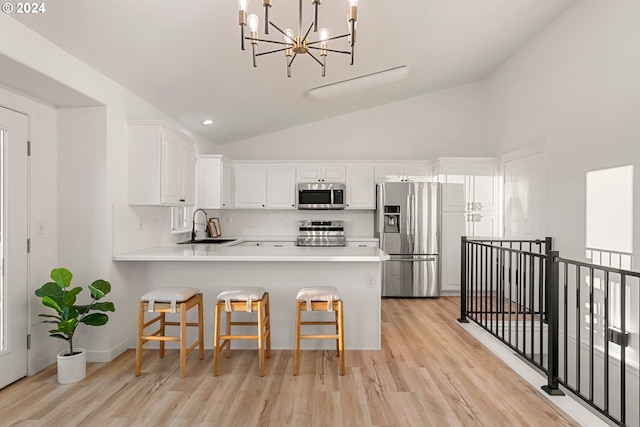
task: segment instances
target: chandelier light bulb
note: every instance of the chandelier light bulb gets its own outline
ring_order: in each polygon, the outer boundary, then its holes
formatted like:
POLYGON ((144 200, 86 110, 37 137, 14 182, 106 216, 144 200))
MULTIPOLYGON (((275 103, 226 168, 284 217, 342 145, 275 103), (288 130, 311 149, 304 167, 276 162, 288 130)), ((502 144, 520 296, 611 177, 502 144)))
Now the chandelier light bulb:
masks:
POLYGON ((249 14, 247 18, 247 22, 250 32, 258 32, 259 23, 259 19, 257 15, 255 14, 249 14))
POLYGON ((319 32, 319 36, 320 40, 325 41, 329 38, 329 30, 326 28, 321 28, 319 32))
POLYGON ((247 9, 248 4, 248 0, 238 0, 238 9, 241 11, 246 11, 247 9))
POLYGON ((348 0, 348 3, 350 7, 357 7, 358 3, 358 0, 348 0))
POLYGON ((286 35, 284 37, 284 41, 288 43, 294 43, 294 38, 293 40, 294 35, 293 31, 291 28, 287 28, 283 31, 286 35))

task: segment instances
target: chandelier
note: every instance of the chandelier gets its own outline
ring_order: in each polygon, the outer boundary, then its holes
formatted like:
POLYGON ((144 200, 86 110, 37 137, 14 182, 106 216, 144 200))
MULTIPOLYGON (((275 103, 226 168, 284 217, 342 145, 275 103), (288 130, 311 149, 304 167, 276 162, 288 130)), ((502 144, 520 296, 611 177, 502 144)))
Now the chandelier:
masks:
POLYGON ((247 14, 248 0, 238 0, 239 14, 239 23, 241 30, 241 49, 245 51, 245 40, 250 41, 252 48, 253 66, 257 68, 256 57, 284 51, 287 67, 287 76, 291 78, 291 66, 298 54, 307 54, 322 67, 322 76, 325 77, 326 59, 328 52, 340 53, 350 55, 352 66, 354 62, 354 47, 356 38, 357 16, 357 0, 348 0, 348 10, 347 17, 348 33, 331 37, 327 28, 321 28, 318 32, 318 14, 321 0, 310 0, 314 7, 314 19, 304 33, 303 31, 302 6, 302 0, 299 0, 298 14, 299 18, 297 36, 291 28, 282 29, 269 20, 269 10, 271 6, 271 0, 263 0, 265 21, 264 34, 269 36, 269 28, 272 27, 283 36, 283 40, 276 40, 260 38, 258 33, 259 19, 256 14, 247 14), (348 51, 338 50, 328 48, 328 41, 346 37, 350 48, 348 51), (283 48, 262 52, 256 52, 259 42, 283 45, 283 48), (309 34, 313 28, 314 33, 318 33, 318 40, 309 40, 309 34), (245 26, 249 26, 249 37, 245 36, 245 26), (320 54, 321 60, 314 54, 312 50, 320 54))

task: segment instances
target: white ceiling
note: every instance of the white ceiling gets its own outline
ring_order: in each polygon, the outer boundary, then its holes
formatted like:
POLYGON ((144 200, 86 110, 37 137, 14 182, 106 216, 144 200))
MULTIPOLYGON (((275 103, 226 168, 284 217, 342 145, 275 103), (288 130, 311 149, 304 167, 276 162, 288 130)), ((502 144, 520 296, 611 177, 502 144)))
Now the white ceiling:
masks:
MULTIPOLYGON (((47 12, 39 15, 10 15, 65 50, 161 109, 213 143, 222 144, 482 79, 572 4, 574 0, 360 0, 355 64, 351 66, 347 55, 329 54, 324 79, 318 64, 306 55, 298 55, 292 67, 292 77, 287 79, 284 55, 279 53, 258 57, 258 68, 252 68, 250 43, 245 51, 240 51, 240 33, 236 0, 203 0, 58 0, 46 3, 47 12), (310 99, 306 94, 309 89, 403 65, 409 66, 409 74, 402 81, 327 100, 310 99), (210 117, 215 123, 207 127, 200 123, 210 117)), ((320 7, 320 26, 329 28, 332 36, 346 32, 347 0, 325 0, 320 7)), ((269 19, 281 28, 298 26, 298 2, 274 0, 269 19)), ((303 0, 303 28, 312 21, 311 0, 303 0)), ((264 16, 260 0, 249 0, 249 11, 259 14, 262 28, 264 16)), ((348 48, 345 39, 338 39, 328 47, 341 50, 348 48)), ((269 50, 280 46, 261 43, 257 50, 269 50)), ((269 37, 282 40, 273 29, 269 37)))

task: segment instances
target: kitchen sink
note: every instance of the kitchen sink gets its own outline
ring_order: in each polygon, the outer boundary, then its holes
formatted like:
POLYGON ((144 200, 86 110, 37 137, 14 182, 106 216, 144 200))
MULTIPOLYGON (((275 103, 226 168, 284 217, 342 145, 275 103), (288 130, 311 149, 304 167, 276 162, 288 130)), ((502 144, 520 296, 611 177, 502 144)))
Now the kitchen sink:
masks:
POLYGON ((178 242, 178 244, 222 244, 227 243, 234 242, 238 239, 226 239, 210 238, 207 238, 203 239, 199 239, 186 241, 182 242, 178 242))

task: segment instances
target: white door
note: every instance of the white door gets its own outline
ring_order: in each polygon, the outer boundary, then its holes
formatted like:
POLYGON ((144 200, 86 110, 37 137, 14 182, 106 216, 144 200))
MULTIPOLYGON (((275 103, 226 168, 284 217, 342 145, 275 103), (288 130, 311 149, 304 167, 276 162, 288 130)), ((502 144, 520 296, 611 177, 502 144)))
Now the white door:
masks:
POLYGON ((28 124, 26 115, 0 107, 0 256, 0 388, 5 386, 27 375, 28 291, 27 261, 28 215, 27 133, 28 124))
POLYGON ((505 162, 504 167, 505 184, 504 189, 505 199, 504 234, 505 238, 515 238, 534 239, 543 238, 543 188, 545 167, 544 162, 544 153, 538 152, 527 156, 505 162))

